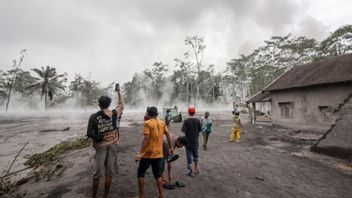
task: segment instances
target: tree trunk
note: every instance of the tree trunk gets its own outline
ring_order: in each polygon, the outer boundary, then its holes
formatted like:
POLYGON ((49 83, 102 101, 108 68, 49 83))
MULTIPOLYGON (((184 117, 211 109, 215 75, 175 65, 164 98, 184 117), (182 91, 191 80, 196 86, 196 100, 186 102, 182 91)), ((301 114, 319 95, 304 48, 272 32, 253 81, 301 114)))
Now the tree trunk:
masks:
POLYGON ((191 83, 188 82, 187 84, 189 85, 187 87, 188 91, 187 100, 188 104, 190 104, 192 99, 192 88, 191 83))
POLYGON ((47 106, 48 106, 47 102, 47 98, 48 96, 46 92, 45 97, 45 110, 47 110, 47 106))
POLYGON ((45 94, 44 100, 45 112, 48 107, 48 96, 49 95, 45 94))
POLYGON ((78 102, 79 104, 78 97, 78 91, 76 91, 76 107, 77 109, 79 105, 78 102))
POLYGON ((7 102, 6 107, 6 112, 7 112, 10 100, 12 89, 14 81, 16 77, 16 75, 18 71, 19 68, 17 68, 11 80, 10 88, 9 89, 7 102))
POLYGON ((6 110, 5 111, 7 112, 10 100, 11 93, 12 89, 12 83, 11 83, 8 94, 8 97, 6 105, 6 110))
POLYGON ((196 91, 195 104, 193 105, 196 105, 198 100, 199 91, 199 87, 200 87, 199 83, 197 81, 196 91))

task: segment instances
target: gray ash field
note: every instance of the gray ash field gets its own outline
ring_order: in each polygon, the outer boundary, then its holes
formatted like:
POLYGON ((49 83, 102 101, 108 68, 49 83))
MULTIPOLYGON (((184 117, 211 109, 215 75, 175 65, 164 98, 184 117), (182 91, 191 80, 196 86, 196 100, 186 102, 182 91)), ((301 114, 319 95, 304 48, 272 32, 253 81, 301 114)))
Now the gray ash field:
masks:
MULTIPOLYGON (((231 128, 231 116, 229 112, 210 112, 214 121, 213 132, 210 137, 207 152, 199 148, 200 174, 193 178, 187 176, 185 149, 176 149, 176 153, 180 154, 180 158, 173 163, 173 174, 174 180, 186 184, 186 188, 177 188, 173 190, 165 190, 166 197, 219 198, 246 197, 305 197, 348 198, 352 196, 352 166, 350 162, 309 152, 310 142, 301 137, 314 139, 314 135, 319 136, 319 134, 297 134, 293 131, 262 125, 245 124, 246 133, 242 135, 241 144, 229 143, 228 138, 231 128)), ((64 115, 6 117, 0 116, 1 134, 1 167, 2 171, 6 170, 13 157, 23 144, 30 138, 31 142, 21 155, 42 152, 63 140, 84 135, 89 113, 82 113, 68 118, 64 115), (70 131, 46 132, 37 132, 40 130, 53 128, 62 129, 70 126, 70 131)), ((91 197, 92 170, 94 149, 83 149, 70 152, 60 163, 67 167, 62 175, 49 181, 44 180, 38 181, 31 180, 15 189, 15 193, 25 193, 25 197, 91 197)), ((143 113, 125 113, 125 124, 121 129, 121 138, 119 148, 119 174, 113 178, 110 197, 136 197, 138 193, 136 172, 138 164, 134 162, 134 157, 141 145, 143 125, 142 121, 143 113)), ((146 176, 146 197, 157 197, 157 191, 155 182, 150 171, 146 176)), ((172 123, 170 131, 180 135, 181 123, 172 123)), ((22 158, 12 170, 19 169, 22 158)), ((204 141, 200 135, 200 144, 204 141)))

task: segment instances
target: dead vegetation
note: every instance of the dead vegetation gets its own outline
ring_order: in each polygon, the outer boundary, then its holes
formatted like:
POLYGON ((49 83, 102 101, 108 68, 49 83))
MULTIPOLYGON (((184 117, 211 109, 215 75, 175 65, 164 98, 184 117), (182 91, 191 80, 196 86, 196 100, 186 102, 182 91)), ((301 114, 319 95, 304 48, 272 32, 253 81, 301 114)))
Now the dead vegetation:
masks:
POLYGON ((80 138, 70 141, 64 141, 52 147, 48 150, 42 153, 31 155, 28 160, 23 164, 34 170, 29 172, 27 176, 17 181, 12 181, 9 176, 13 174, 0 178, 0 196, 17 197, 21 195, 16 195, 12 194, 17 186, 19 186, 32 180, 36 182, 46 179, 48 181, 52 180, 53 178, 60 177, 64 172, 67 168, 67 165, 62 161, 67 155, 70 151, 82 149, 86 148, 90 146, 90 140, 86 138, 80 138))
POLYGON ((39 181, 45 179, 49 181, 54 178, 62 175, 67 168, 67 166, 61 160, 65 158, 69 151, 82 149, 90 146, 90 140, 86 138, 81 138, 71 141, 64 141, 58 144, 46 151, 42 153, 32 155, 24 164, 28 166, 35 168, 30 175, 30 177, 35 179, 35 181, 39 181))
POLYGON ((31 167, 38 167, 38 166, 51 164, 51 163, 60 159, 61 155, 62 155, 71 150, 76 150, 85 148, 90 146, 90 140, 85 138, 80 138, 73 141, 64 141, 56 145, 43 153, 35 154, 28 158, 28 159, 24 164, 31 167))

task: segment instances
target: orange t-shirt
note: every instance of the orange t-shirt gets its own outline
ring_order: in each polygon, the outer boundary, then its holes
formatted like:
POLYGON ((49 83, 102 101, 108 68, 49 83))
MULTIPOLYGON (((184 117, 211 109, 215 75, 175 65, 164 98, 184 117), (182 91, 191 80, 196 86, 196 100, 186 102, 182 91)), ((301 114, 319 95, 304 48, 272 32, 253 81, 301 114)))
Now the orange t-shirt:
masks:
POLYGON ((149 137, 149 141, 144 151, 146 153, 141 157, 143 158, 152 159, 159 158, 163 158, 163 135, 169 133, 167 128, 164 122, 158 119, 150 119, 144 123, 144 130, 143 134, 149 137))

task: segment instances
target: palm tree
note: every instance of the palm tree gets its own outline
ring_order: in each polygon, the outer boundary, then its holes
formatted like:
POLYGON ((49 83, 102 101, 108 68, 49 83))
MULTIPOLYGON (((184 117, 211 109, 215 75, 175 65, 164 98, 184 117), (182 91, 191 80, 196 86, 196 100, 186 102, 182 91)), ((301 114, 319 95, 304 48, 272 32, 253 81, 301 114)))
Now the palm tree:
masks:
POLYGON ((57 95, 60 90, 64 91, 66 87, 62 84, 68 79, 64 78, 67 74, 62 74, 58 75, 55 68, 49 67, 51 66, 46 66, 46 68, 42 67, 41 66, 41 70, 39 69, 32 69, 40 78, 36 78, 36 83, 28 87, 29 89, 36 90, 40 90, 41 92, 41 98, 42 100, 44 96, 45 105, 45 109, 47 109, 48 105, 48 98, 51 102, 53 99, 54 95, 57 95))
POLYGON ((82 76, 80 74, 76 74, 74 80, 70 82, 70 87, 69 85, 70 90, 76 92, 76 107, 80 106, 79 105, 79 92, 82 91, 82 85, 84 80, 82 76))

